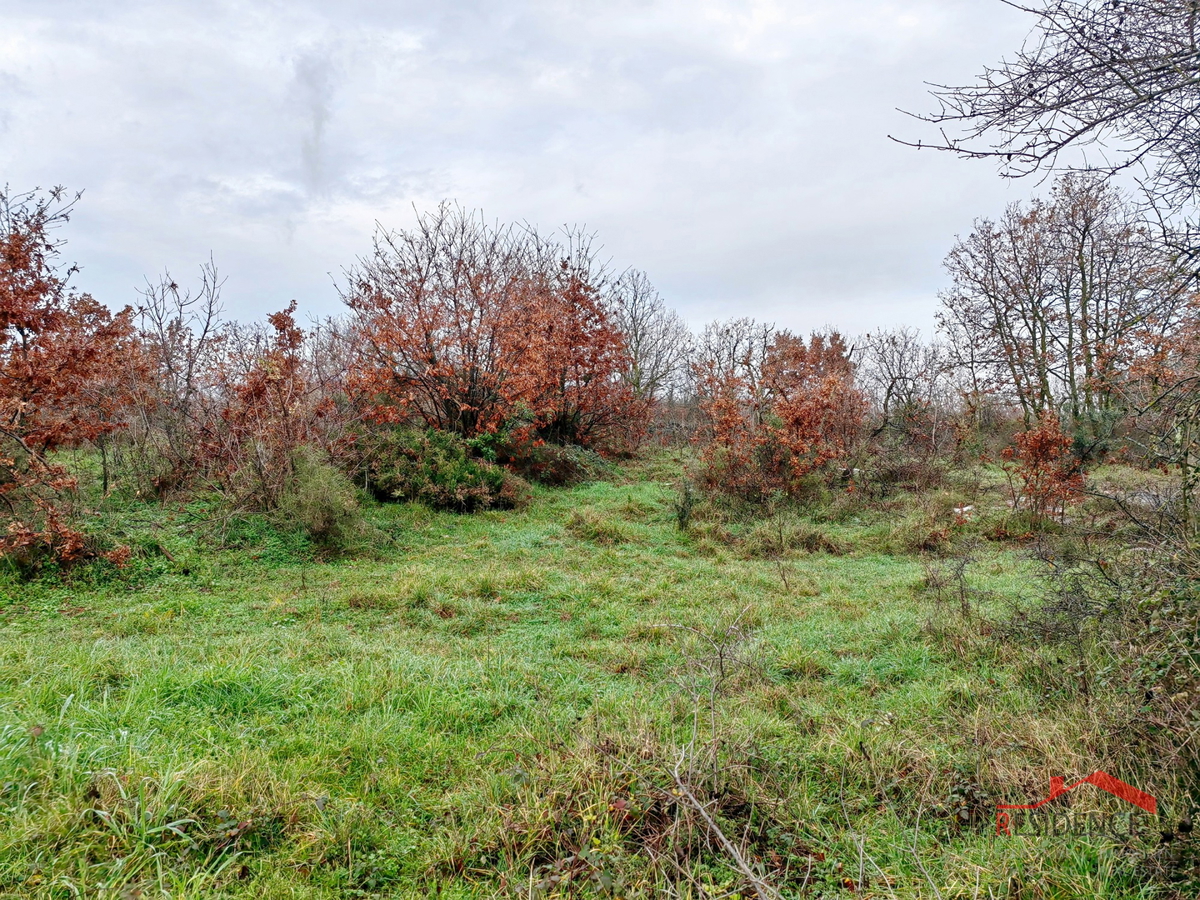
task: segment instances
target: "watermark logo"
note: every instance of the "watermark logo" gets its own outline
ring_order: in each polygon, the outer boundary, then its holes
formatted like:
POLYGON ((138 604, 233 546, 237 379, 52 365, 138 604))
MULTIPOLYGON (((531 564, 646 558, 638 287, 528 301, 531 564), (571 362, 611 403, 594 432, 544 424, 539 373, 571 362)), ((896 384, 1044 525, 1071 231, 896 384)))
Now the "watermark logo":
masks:
MULTIPOLYGON (((1049 796, 1032 804, 997 804, 996 836, 1011 836, 1014 832, 1014 817, 1019 815, 1025 820, 1022 824, 1041 824, 1041 831, 1067 831, 1084 830, 1089 833, 1099 828, 1112 832, 1117 830, 1113 817, 1094 815, 1078 822, 1074 817, 1063 818, 1029 816, 1030 812, 1039 810, 1061 797, 1085 785, 1092 785, 1151 815, 1157 815, 1158 803, 1155 797, 1102 771, 1098 771, 1068 786, 1063 777, 1051 777, 1049 796)), ((1126 836, 1132 834, 1136 828, 1134 819, 1131 814, 1127 820, 1126 836)))

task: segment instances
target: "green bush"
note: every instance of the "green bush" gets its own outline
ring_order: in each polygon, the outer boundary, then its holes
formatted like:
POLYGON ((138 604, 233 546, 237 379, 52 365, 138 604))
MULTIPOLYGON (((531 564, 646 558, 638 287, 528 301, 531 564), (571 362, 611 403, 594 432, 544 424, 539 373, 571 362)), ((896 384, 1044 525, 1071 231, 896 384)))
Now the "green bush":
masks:
POLYGON ((363 524, 355 490, 345 475, 334 466, 315 448, 304 446, 292 452, 292 472, 281 494, 276 513, 280 522, 289 526, 302 528, 314 543, 328 547, 343 548, 362 532, 363 524))
POLYGON ((531 490, 523 480, 494 464, 473 456, 470 445, 459 436, 431 429, 393 428, 363 435, 359 442, 359 450, 366 473, 366 484, 376 497, 385 501, 419 501, 435 508, 463 512, 492 508, 517 508, 527 502, 531 490))
POLYGON ((510 441, 500 443, 495 447, 496 460, 510 470, 522 477, 552 487, 567 487, 600 478, 610 470, 609 464, 596 452, 575 446, 565 446, 535 441, 510 441))
POLYGON ((692 518, 697 502, 697 496, 691 480, 684 480, 672 505, 677 526, 680 531, 685 532, 690 528, 692 518))

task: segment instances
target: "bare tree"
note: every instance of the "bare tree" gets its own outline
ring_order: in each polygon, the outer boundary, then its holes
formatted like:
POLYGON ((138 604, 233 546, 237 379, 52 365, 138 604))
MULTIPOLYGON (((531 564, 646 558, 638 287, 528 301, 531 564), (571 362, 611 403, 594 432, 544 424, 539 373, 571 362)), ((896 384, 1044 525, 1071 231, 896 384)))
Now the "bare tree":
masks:
POLYGON ((304 346, 307 376, 325 402, 345 406, 352 406, 348 382, 349 374, 358 363, 358 357, 363 351, 362 342, 352 323, 342 317, 329 316, 313 323, 307 334, 304 346))
POLYGON ((906 409, 928 402, 936 393, 936 383, 940 375, 942 350, 938 345, 924 342, 918 330, 909 327, 871 332, 860 339, 861 348, 858 375, 861 384, 885 425, 890 423, 906 409))
POLYGON ((1176 324, 1186 296, 1186 278, 1130 201, 1098 177, 1068 175, 1058 181, 1050 199, 1011 205, 998 221, 979 220, 969 237, 958 241, 945 261, 955 285, 943 294, 939 325, 953 346, 970 357, 972 381, 982 392, 1009 398, 1020 405, 1028 426, 1047 410, 1060 411, 1093 441, 1102 441, 1122 413, 1120 384, 1133 360, 1157 347, 1176 324))
POLYGON ((147 287, 141 291, 142 303, 139 309, 143 339, 155 354, 159 370, 159 383, 178 405, 185 406, 201 391, 201 373, 205 370, 206 356, 211 350, 221 328, 222 306, 220 296, 224 283, 212 259, 201 266, 199 287, 194 291, 183 287, 166 271, 156 284, 147 280, 147 287))
POLYGON ((874 431, 877 436, 889 431, 910 439, 920 437, 931 449, 936 448, 953 400, 949 363, 944 345, 923 340, 918 330, 906 327, 869 333, 861 338, 857 377, 859 383, 871 402, 875 413, 874 431))
POLYGON ((612 289, 616 318, 625 337, 630 363, 624 377, 637 396, 651 401, 662 399, 665 394, 676 392, 685 373, 692 340, 690 331, 681 317, 667 306, 644 272, 630 268, 616 280, 612 289))
POLYGON ((211 386, 209 379, 223 335, 221 292, 224 282, 211 259, 201 266, 199 286, 194 290, 183 287, 167 272, 156 283, 147 281, 139 308, 141 340, 151 375, 137 405, 130 436, 135 471, 143 473, 156 472, 154 488, 159 489, 187 480, 190 463, 195 457, 195 445, 206 422, 206 404, 211 386))
POLYGON ((913 144, 951 151, 967 158, 997 158, 1009 178, 1060 166, 1064 150, 1096 148, 1083 167, 1109 174, 1134 166, 1147 168, 1160 195, 1180 202, 1196 199, 1200 175, 1200 0, 1048 0, 1040 5, 1001 0, 1035 18, 1034 31, 1013 59, 985 69, 977 83, 963 86, 935 85, 938 112, 917 117, 940 126, 939 141, 913 144))
POLYGON ((709 396, 713 385, 737 385, 737 398, 730 398, 748 411, 750 419, 756 424, 760 424, 766 398, 764 371, 768 354, 776 333, 775 326, 748 318, 739 318, 708 323, 696 342, 692 362, 693 392, 702 405, 713 398, 709 396))

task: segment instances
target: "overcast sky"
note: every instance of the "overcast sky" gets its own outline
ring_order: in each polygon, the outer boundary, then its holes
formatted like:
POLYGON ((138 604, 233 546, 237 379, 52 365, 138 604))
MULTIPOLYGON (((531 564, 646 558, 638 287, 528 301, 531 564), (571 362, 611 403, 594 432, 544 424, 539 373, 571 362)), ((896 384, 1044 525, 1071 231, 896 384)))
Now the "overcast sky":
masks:
POLYGON ((97 2, 93 0, 0 0, 0 181, 15 191, 60 183, 86 192, 68 232, 67 256, 84 266, 75 284, 114 306, 137 301, 136 288, 165 268, 186 283, 210 253, 225 276, 228 313, 247 319, 282 307, 294 297, 309 314, 336 313, 339 270, 369 249, 375 222, 401 229, 445 197, 484 211, 488 219, 531 222, 544 229, 575 222, 594 230, 615 268, 640 267, 691 323, 745 314, 802 330, 831 324, 850 332, 905 322, 929 329, 943 275, 940 264, 956 233, 1037 187, 1002 181, 990 165, 897 146, 886 135, 927 135, 895 108, 929 109, 923 81, 963 82, 1020 45, 1030 22, 998 0, 710 0, 567 2, 343 0, 339 2, 97 2))

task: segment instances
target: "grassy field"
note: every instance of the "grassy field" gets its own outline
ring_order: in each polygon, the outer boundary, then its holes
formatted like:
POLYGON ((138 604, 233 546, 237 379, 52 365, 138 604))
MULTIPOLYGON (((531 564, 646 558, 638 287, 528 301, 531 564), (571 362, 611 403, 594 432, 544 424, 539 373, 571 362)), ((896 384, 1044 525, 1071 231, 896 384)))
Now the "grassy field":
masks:
MULTIPOLYGON (((990 542, 974 552, 968 611, 952 597, 958 582, 920 552, 920 529, 952 529, 954 504, 981 501, 981 488, 966 486, 870 513, 787 513, 755 526, 700 518, 684 533, 673 510, 681 460, 665 452, 573 489, 538 489, 528 509, 457 517, 412 505, 371 506, 376 552, 321 560, 303 540, 257 519, 231 521, 217 540, 195 509, 125 504, 102 511, 100 524, 137 551, 129 569, 23 583, 10 575, 0 588, 0 895, 12 897, 546 897, 755 896, 717 830, 786 897, 1134 897, 1154 894, 1131 849, 1097 836, 995 837, 995 802, 1042 798, 1050 776, 1108 770, 1135 778, 1057 651, 998 639, 995 622, 1042 590, 1018 547, 990 542), (710 828, 689 801, 689 790, 714 820, 710 828)), ((1079 800, 1105 809, 1105 796, 1079 800)))

